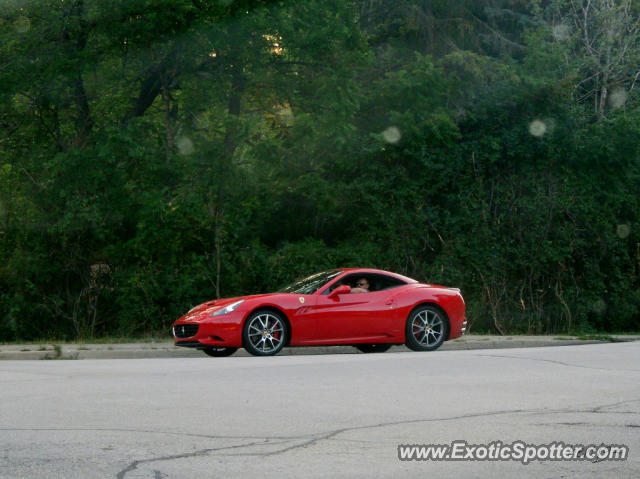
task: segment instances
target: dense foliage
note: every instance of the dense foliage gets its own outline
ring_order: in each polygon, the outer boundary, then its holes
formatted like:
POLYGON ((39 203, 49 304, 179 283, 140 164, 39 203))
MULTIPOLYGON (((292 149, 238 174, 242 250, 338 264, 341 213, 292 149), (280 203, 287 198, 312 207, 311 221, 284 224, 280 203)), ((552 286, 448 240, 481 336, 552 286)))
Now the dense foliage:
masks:
POLYGON ((305 0, 272 2, 244 0, 8 0, 0 10, 0 339, 83 338, 113 334, 139 335, 167 330, 173 320, 194 304, 213 297, 272 290, 293 278, 325 268, 359 265, 395 270, 420 280, 462 287, 472 330, 537 333, 638 329, 640 310, 640 39, 639 4, 631 0, 305 0))

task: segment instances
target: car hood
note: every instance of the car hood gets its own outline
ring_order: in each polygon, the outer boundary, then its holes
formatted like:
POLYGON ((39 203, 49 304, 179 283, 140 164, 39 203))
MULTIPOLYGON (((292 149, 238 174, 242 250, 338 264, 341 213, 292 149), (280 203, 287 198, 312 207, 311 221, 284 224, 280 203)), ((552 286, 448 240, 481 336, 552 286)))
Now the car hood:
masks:
POLYGON ((191 310, 179 319, 179 321, 197 321, 209 317, 210 314, 228 305, 241 300, 247 300, 262 299, 277 295, 281 293, 267 293, 269 294, 264 294, 241 296, 229 298, 222 298, 208 301, 192 308, 191 310))

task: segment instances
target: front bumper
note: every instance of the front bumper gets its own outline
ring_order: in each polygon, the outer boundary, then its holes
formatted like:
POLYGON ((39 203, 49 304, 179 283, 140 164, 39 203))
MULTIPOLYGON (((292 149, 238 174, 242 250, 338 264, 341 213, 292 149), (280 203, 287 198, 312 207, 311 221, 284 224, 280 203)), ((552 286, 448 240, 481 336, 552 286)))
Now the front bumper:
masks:
POLYGON ((175 324, 172 329, 173 335, 175 339, 191 338, 197 335, 199 328, 199 324, 189 323, 183 323, 179 324, 175 324))
POLYGON ((174 339, 174 344, 181 347, 202 348, 211 346, 230 347, 242 347, 242 315, 238 314, 213 321, 208 321, 194 322, 180 320, 173 325, 172 332, 174 339))
POLYGON ((190 348, 195 348, 200 349, 206 346, 197 341, 175 341, 175 346, 185 347, 190 348))

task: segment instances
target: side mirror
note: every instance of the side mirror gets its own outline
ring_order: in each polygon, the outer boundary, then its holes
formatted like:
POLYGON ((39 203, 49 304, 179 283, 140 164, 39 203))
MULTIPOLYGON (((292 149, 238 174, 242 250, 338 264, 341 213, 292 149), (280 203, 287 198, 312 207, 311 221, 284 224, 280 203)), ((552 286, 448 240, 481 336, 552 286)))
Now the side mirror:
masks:
POLYGON ((346 294, 350 294, 351 290, 350 286, 346 285, 341 285, 336 288, 329 294, 329 298, 337 298, 338 295, 346 294))

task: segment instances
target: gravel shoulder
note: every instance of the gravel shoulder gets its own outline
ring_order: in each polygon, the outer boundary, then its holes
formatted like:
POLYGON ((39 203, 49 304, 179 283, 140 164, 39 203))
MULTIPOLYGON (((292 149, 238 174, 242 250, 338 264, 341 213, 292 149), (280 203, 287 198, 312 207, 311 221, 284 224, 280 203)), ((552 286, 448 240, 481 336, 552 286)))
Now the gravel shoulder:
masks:
MULTIPOLYGON (((0 360, 39 360, 66 359, 70 360, 93 359, 125 359, 148 358, 193 357, 205 357, 201 351, 175 347, 172 341, 159 342, 129 343, 65 343, 11 344, 0 345, 0 360)), ((605 343, 611 340, 581 339, 571 336, 505 336, 483 335, 468 335, 447 342, 439 349, 444 350, 468 350, 558 346, 605 343)), ((338 354, 362 354, 350 346, 334 346, 332 347, 317 347, 285 348, 279 355, 338 354)), ((624 342, 640 340, 639 335, 611 335, 612 340, 624 342)), ((405 346, 395 346, 388 352, 409 351, 405 346)), ((247 352, 242 349, 235 354, 239 356, 248 356, 247 352)))

